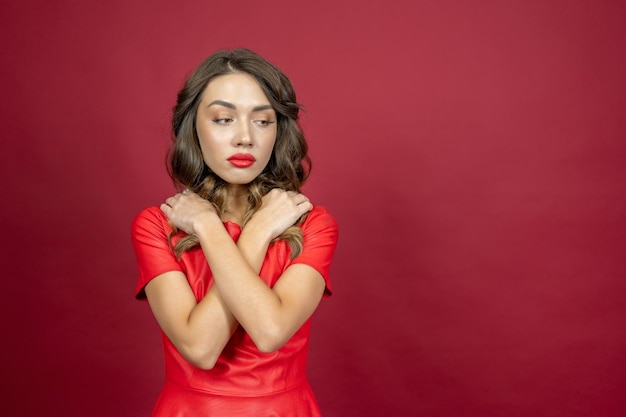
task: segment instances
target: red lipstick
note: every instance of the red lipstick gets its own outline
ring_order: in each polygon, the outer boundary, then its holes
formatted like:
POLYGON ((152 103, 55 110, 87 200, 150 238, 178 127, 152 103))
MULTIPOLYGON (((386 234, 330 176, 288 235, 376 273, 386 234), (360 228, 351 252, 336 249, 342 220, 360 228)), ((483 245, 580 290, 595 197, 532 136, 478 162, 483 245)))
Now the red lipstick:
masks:
POLYGON ((238 168, 245 168, 249 167, 255 163, 256 159, 250 154, 238 153, 228 158, 228 161, 234 166, 238 168))

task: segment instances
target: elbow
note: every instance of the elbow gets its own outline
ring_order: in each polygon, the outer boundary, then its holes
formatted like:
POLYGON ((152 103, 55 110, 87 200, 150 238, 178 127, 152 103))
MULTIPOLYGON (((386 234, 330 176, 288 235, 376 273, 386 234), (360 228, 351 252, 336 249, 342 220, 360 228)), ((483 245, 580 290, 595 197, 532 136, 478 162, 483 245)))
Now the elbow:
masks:
POLYGON ((257 348, 260 352, 268 354, 275 352, 284 346, 284 344, 288 341, 289 337, 286 337, 283 332, 278 329, 270 330, 271 329, 266 329, 255 337, 252 338, 257 348))
POLYGON ((267 342, 263 341, 265 342, 261 342, 255 343, 259 351, 263 353, 268 354, 275 352, 281 348, 284 344, 285 343, 267 342))
POLYGON ((179 349, 179 351, 184 358, 192 365, 197 368, 204 370, 211 370, 216 365, 219 354, 212 352, 200 349, 187 348, 185 349, 179 349))
POLYGON ((211 358, 200 358, 192 360, 188 360, 193 366, 202 370, 209 370, 213 369, 217 361, 215 357, 215 359, 211 358))

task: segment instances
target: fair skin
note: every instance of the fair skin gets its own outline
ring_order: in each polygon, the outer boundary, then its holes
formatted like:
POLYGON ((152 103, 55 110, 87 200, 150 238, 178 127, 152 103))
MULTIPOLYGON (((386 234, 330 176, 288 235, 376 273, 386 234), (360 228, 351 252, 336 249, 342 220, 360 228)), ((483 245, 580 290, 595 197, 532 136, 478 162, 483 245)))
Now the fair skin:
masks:
POLYGON ((271 155, 276 137, 276 114, 255 79, 246 74, 237 73, 217 77, 208 84, 198 108, 196 125, 204 160, 211 169, 228 183, 225 215, 221 219, 210 203, 192 192, 179 193, 167 199, 161 208, 172 224, 189 234, 196 234, 214 277, 215 284, 201 301, 197 302, 184 274, 177 271, 167 272, 151 280, 144 288, 153 313, 167 336, 189 362, 203 369, 211 369, 237 326, 241 325, 262 352, 272 352, 283 346, 312 314, 319 303, 325 288, 324 278, 309 265, 296 264, 288 267, 271 289, 258 275, 271 241, 296 222, 312 205, 304 195, 275 189, 263 197, 262 205, 242 230, 236 244, 223 226, 224 220, 240 224, 247 205, 247 184, 262 172, 271 155), (235 154, 245 162, 229 160, 235 154))

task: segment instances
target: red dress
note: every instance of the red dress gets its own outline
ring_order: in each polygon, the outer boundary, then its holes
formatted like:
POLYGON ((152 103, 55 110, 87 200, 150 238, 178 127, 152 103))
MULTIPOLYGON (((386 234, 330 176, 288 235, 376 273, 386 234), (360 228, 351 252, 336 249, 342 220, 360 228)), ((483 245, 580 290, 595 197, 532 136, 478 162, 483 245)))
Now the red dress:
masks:
MULTIPOLYGON (((259 351, 247 333, 239 325, 212 370, 203 370, 195 367, 184 359, 167 337, 163 334, 166 380, 151 416, 168 417, 198 416, 217 417, 253 416, 258 417, 318 417, 320 413, 306 377, 306 364, 310 325, 310 318, 282 348, 275 352, 266 354, 259 351)), ((142 211, 133 222, 132 237, 140 274, 136 291, 137 299, 145 299, 144 287, 152 278, 169 271, 180 271, 185 274, 197 300, 201 300, 213 284, 213 277, 203 253, 199 248, 185 252, 179 261, 170 248, 168 238, 171 228, 165 215, 157 208, 149 208, 142 211)), ((337 241, 337 223, 324 207, 315 206, 301 226, 303 234, 303 250, 299 256, 290 261, 290 247, 285 241, 278 241, 269 247, 259 275, 271 288, 288 266, 299 263, 308 265, 320 272, 326 282, 326 295, 330 295, 331 289, 328 275, 330 263, 337 241)), ((225 227, 236 242, 242 230, 237 224, 226 222, 225 227)))

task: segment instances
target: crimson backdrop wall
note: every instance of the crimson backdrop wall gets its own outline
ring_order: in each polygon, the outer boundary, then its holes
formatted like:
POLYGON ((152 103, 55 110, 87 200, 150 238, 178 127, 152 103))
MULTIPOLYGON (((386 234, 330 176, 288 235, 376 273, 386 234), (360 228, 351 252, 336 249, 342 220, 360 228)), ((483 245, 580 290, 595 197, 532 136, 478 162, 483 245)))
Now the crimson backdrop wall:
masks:
POLYGON ((625 265, 626 49, 626 7, 619 1, 414 1, 220 2, 4 0, 0 4, 1 78, 2 284, 2 414, 14 416, 141 416, 149 413, 163 379, 159 332, 146 304, 133 300, 136 270, 129 240, 129 222, 142 207, 158 204, 174 191, 164 170, 170 111, 182 82, 201 59, 218 48, 244 46, 260 52, 289 74, 306 109, 302 122, 310 142, 315 171, 305 190, 316 203, 328 206, 340 223, 341 235, 332 274, 336 294, 316 312, 309 373, 325 416, 622 416, 626 411, 625 265))

